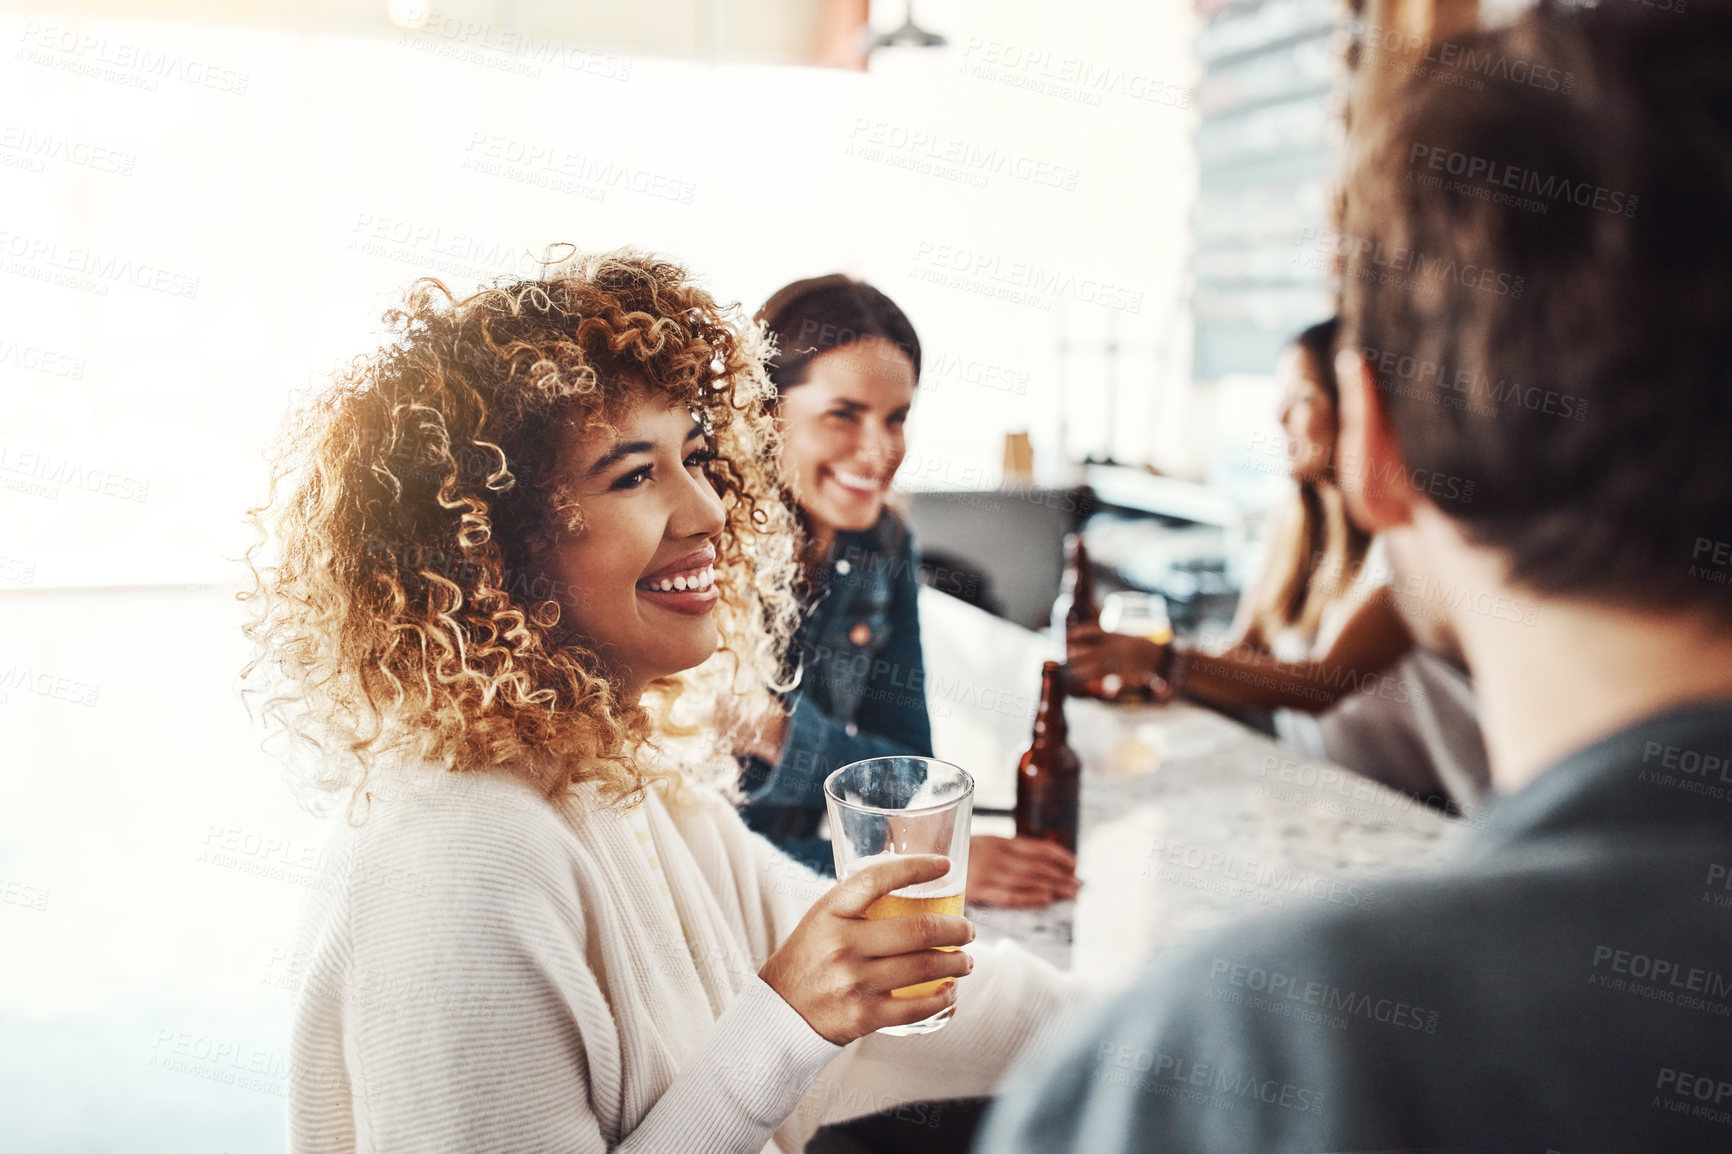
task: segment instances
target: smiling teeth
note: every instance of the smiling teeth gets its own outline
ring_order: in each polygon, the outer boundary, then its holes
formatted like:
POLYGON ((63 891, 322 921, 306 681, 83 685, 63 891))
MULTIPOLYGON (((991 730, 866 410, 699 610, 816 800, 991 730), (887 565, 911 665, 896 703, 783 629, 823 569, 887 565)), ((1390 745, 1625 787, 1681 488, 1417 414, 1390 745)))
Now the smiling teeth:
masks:
POLYGON ((843 484, 848 487, 865 490, 876 490, 879 486, 875 478, 833 470, 833 475, 843 484))
POLYGON ((708 589, 714 582, 714 567, 706 567, 691 574, 662 579, 647 583, 647 588, 653 591, 669 592, 680 591, 697 591, 708 589))

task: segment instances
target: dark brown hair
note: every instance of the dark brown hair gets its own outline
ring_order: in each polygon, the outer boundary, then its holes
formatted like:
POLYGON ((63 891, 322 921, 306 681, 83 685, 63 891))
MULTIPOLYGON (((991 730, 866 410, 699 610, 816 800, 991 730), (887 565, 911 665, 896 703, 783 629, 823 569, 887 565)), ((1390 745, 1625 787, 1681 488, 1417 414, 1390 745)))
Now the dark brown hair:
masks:
POLYGON ((804 383, 812 361, 825 352, 871 340, 887 341, 910 359, 917 381, 921 367, 921 346, 915 330, 902 310, 882 291, 840 273, 793 282, 774 293, 756 315, 774 341, 776 350, 765 366, 778 393, 804 383))
POLYGON ((1432 499, 1476 542, 1504 554, 1514 581, 1538 592, 1624 603, 1691 604, 1729 613, 1732 589, 1695 569, 1704 545, 1732 541, 1732 72, 1732 11, 1724 0, 1694 0, 1671 11, 1618 2, 1574 11, 1546 1, 1507 28, 1467 36, 1461 50, 1571 78, 1556 91, 1492 79, 1477 90, 1415 78, 1357 123, 1343 230, 1353 242, 1344 279, 1344 336, 1370 363, 1410 470, 1457 480, 1432 499), (1440 271, 1423 293, 1382 272, 1395 252, 1440 271))
POLYGON ((1340 328, 1339 317, 1332 317, 1305 328, 1292 343, 1308 360, 1312 376, 1326 395, 1333 406, 1339 407, 1339 387, 1334 366, 1334 360, 1340 328))
MULTIPOLYGON (((1369 551, 1370 537, 1349 519, 1334 470, 1334 448, 1331 444, 1329 477, 1297 482, 1293 511, 1281 537, 1271 542, 1264 602, 1256 607, 1255 619, 1267 645, 1283 629, 1298 627, 1305 635, 1316 635, 1325 607, 1349 594, 1369 551)), ((1339 318, 1333 317, 1305 328, 1292 342, 1339 417, 1339 387, 1333 363, 1340 326, 1339 318)))

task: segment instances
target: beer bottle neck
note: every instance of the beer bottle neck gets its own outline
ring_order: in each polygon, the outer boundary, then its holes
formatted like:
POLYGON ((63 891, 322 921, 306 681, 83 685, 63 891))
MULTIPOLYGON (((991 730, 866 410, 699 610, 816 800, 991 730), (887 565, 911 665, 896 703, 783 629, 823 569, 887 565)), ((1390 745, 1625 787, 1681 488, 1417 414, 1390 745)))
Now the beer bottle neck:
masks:
POLYGON ((1099 618, 1090 564, 1086 549, 1078 539, 1070 552, 1062 583, 1063 589, 1071 595, 1070 617, 1075 621, 1085 621, 1092 623, 1099 618))
POLYGON ((1065 716, 1063 691, 1059 675, 1048 673, 1043 676, 1040 701, 1033 725, 1033 743, 1036 747, 1060 745, 1065 743, 1067 736, 1067 724, 1065 716))

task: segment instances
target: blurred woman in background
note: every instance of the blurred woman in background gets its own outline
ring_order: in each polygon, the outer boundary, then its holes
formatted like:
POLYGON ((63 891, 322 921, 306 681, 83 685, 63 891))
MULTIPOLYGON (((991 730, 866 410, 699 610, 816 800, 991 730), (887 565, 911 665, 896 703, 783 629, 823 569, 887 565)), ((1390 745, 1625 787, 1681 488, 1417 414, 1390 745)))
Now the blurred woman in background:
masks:
MULTIPOLYGON (((799 589, 803 613, 792 650, 801 679, 787 700, 788 710, 743 750, 746 822, 798 859, 825 873, 834 872, 830 842, 819 835, 826 809, 821 785, 830 772, 850 762, 880 755, 932 755, 918 610, 919 562, 906 524, 886 502, 906 450, 905 431, 919 378, 921 345, 904 312, 880 290, 838 274, 794 282, 775 293, 757 314, 777 347, 768 364, 782 438, 781 463, 804 532, 799 589)), ((1073 897, 1078 887, 1072 854, 1044 841, 978 836, 971 841, 968 892, 970 900, 1010 906, 1035 906, 1073 897)))
POLYGON ((1283 387, 1280 416, 1293 492, 1273 513, 1266 562, 1242 597, 1233 627, 1220 646, 1208 651, 1178 643, 1164 645, 1087 630, 1072 637, 1072 667, 1077 678, 1116 673, 1129 684, 1158 678, 1166 694, 1180 693, 1248 719, 1277 709, 1313 713, 1327 708, 1400 659, 1414 643, 1389 590, 1390 571, 1379 547, 1350 520, 1336 479, 1335 456, 1338 425, 1338 388, 1333 363, 1338 324, 1333 318, 1304 330, 1283 354, 1277 370, 1283 387))
POLYGON ((1283 389, 1279 415, 1294 492, 1273 512, 1267 556, 1256 581, 1243 595, 1233 628, 1221 644, 1227 652, 1242 646, 1287 662, 1322 662, 1362 668, 1385 665, 1384 654, 1398 655, 1412 642, 1390 599, 1382 593, 1390 578, 1387 564, 1370 536, 1351 521, 1336 480, 1335 447, 1339 425, 1338 388, 1333 362, 1338 321, 1331 319, 1305 329, 1283 353, 1276 371, 1283 389))
POLYGON ((1338 322, 1334 318, 1305 329, 1284 352, 1277 371, 1283 387, 1280 415, 1294 493, 1273 512, 1266 562, 1241 599, 1233 627, 1221 645, 1209 651, 1182 643, 1164 645, 1087 630, 1072 640, 1078 678, 1117 672, 1126 683, 1154 682, 1160 696, 1186 695, 1274 733, 1308 756, 1331 760, 1428 801, 1471 810, 1489 789, 1490 774, 1467 673, 1454 638, 1426 614, 1409 620, 1391 587, 1393 575, 1379 543, 1352 523, 1337 481, 1338 383, 1333 369, 1338 322))

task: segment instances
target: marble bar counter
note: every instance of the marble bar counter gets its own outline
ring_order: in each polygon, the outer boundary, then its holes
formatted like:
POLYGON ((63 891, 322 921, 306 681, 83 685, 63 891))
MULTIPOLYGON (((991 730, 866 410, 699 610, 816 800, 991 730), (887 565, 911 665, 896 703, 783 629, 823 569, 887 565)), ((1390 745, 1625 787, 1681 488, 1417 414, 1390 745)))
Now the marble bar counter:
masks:
MULTIPOLYGON (((1067 705, 1071 744, 1084 764, 1078 866, 1084 885, 1076 901, 1035 911, 968 907, 985 941, 1003 935, 1109 989, 1132 980, 1153 954, 1227 921, 1270 909, 1375 905, 1381 885, 1400 872, 1429 869, 1445 859, 1464 824, 1348 770, 1310 759, 1212 711, 1186 703, 1128 708, 1072 698, 1067 705)), ((959 763, 977 778, 977 808, 1009 810, 1014 801, 1016 759, 1028 742, 1041 661, 1052 657, 1050 640, 933 591, 923 589, 920 610, 936 756, 959 763)), ((1010 833, 1007 817, 977 817, 976 833, 1010 833)))

